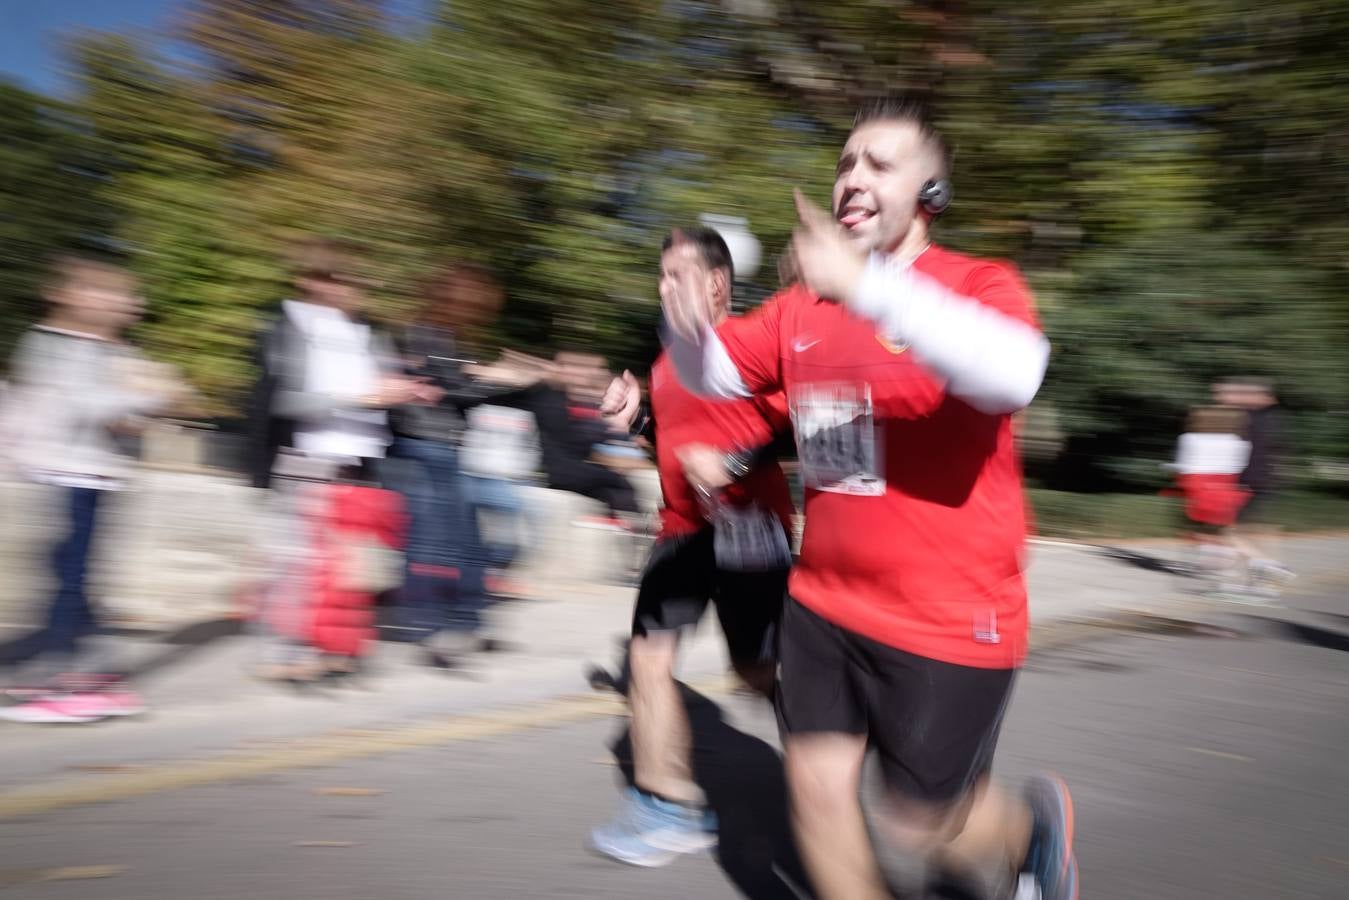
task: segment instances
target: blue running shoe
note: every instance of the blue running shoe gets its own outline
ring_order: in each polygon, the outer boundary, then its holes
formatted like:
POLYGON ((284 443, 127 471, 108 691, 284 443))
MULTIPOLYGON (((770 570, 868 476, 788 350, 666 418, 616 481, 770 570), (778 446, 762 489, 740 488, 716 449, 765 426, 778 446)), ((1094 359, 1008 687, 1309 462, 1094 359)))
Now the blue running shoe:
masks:
POLYGON ((622 808, 613 820, 593 830, 590 836, 590 848, 596 852, 629 865, 656 867, 667 865, 681 854, 699 852, 714 847, 717 842, 717 822, 715 814, 708 810, 699 810, 662 800, 631 787, 625 792, 622 808))
POLYGON ((1026 789, 1025 795, 1033 814, 1032 835, 1028 852, 1020 874, 1016 897, 1020 900, 1078 900, 1078 870, 1073 848, 1073 831, 1074 825, 1072 801, 1066 784, 1059 778, 1040 776, 1031 780, 1026 789))

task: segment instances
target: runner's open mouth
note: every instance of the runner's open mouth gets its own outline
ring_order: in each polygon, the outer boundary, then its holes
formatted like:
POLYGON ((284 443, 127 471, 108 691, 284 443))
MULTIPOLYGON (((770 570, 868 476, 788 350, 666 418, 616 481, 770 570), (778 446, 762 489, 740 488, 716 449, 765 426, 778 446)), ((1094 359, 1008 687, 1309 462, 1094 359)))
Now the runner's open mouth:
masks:
POLYGON ((845 207, 839 216, 839 222, 846 227, 851 228, 874 217, 876 213, 872 210, 858 207, 845 207))

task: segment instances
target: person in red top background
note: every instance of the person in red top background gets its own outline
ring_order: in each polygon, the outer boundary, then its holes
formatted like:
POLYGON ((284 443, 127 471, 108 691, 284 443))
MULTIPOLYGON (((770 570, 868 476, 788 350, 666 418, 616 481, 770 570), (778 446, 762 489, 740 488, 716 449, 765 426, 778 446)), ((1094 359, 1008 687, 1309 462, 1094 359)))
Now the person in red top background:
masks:
MULTIPOLYGON (((641 414, 641 390, 630 372, 613 381, 601 407, 615 424, 646 436, 655 448, 664 501, 660 530, 641 578, 628 652, 630 724, 634 777, 617 818, 591 832, 591 849, 628 864, 656 866, 717 843, 717 820, 692 776, 690 725, 673 673, 680 630, 695 626, 709 602, 715 603, 734 669, 749 686, 770 695, 774 684, 774 635, 786 590, 793 505, 785 475, 767 450, 790 425, 785 401, 780 394, 720 402, 695 396, 682 385, 664 355, 651 368, 649 416, 641 414)), ((696 283, 711 300, 715 322, 729 314, 733 279, 731 255, 723 239, 713 229, 697 228, 672 232, 662 248, 660 290, 664 295, 680 284, 696 283)))
POLYGON ((728 398, 786 391, 806 488, 804 540, 781 624, 778 705, 797 840, 819 897, 846 900, 888 897, 857 798, 867 749, 877 750, 888 791, 884 833, 949 865, 1001 858, 1025 895, 1057 900, 1077 897, 1071 801, 1060 779, 1037 777, 1020 798, 996 788, 989 779, 995 743, 1016 673, 1026 654, 1028 623, 1024 563, 1025 513, 1011 415, 1030 403, 1043 377, 1049 353, 1027 289, 1013 267, 931 246, 928 228, 951 199, 948 149, 920 101, 889 97, 862 108, 838 162, 830 217, 796 194, 800 223, 791 248, 799 281, 748 316, 718 324, 695 284, 662 296, 672 335, 669 352, 685 381, 702 393, 728 398))

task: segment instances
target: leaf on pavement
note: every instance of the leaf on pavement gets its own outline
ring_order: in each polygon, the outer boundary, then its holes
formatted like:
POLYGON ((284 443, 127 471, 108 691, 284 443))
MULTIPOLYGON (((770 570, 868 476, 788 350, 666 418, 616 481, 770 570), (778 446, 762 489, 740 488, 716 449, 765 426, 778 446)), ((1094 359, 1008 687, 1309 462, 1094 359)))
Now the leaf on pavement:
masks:
POLYGON ((142 770, 143 766, 132 764, 81 764, 67 767, 73 771, 102 774, 120 774, 142 770))
POLYGON ((43 870, 40 875, 38 881, 56 881, 87 880, 114 877, 127 871, 129 867, 125 865, 95 865, 89 866, 62 867, 43 870))

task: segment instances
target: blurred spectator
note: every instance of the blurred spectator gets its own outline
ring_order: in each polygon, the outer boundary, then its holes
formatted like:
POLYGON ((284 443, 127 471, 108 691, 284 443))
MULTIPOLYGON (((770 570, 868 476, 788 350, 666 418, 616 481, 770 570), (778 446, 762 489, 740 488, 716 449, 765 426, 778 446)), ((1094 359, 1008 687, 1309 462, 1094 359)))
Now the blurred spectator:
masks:
POLYGON ((524 503, 519 487, 533 476, 539 465, 538 433, 533 415, 525 410, 496 405, 482 405, 468 411, 468 426, 461 455, 466 501, 475 515, 486 564, 494 573, 487 587, 492 594, 519 592, 503 575, 518 556, 522 525, 531 541, 538 541, 538 532, 524 503), (492 516, 491 527, 486 527, 485 516, 492 516))
POLYGON ((389 572, 402 509, 395 496, 374 487, 371 461, 383 457, 390 440, 386 409, 406 404, 435 402, 441 390, 400 373, 391 343, 360 316, 365 298, 356 270, 356 249, 340 242, 315 239, 300 244, 295 255, 296 298, 286 300, 258 343, 258 378, 252 403, 253 479, 256 487, 272 487, 268 553, 275 564, 263 611, 265 625, 279 638, 264 676, 299 681, 354 671, 367 641, 373 636, 373 601, 376 593, 397 583, 389 572))
POLYGON ((1193 536, 1199 543, 1201 565, 1209 572, 1219 574, 1232 569, 1243 556, 1231 531, 1239 511, 1248 499, 1248 492, 1237 482, 1250 457, 1250 445, 1241 435, 1244 425, 1244 413, 1235 406, 1196 407, 1189 416, 1186 432, 1179 439, 1176 462, 1171 466, 1175 471, 1193 536))
POLYGON ((405 496, 411 516, 405 578, 401 599, 405 625, 426 649, 429 662, 449 667, 478 644, 487 597, 483 574, 488 563, 459 459, 468 410, 488 402, 506 403, 544 375, 541 368, 530 369, 515 357, 488 367, 473 361, 463 340, 471 340, 498 315, 503 296, 485 270, 462 264, 444 271, 429 283, 420 319, 403 333, 400 347, 406 371, 436 388, 440 396, 435 404, 411 404, 398 408, 393 420, 397 439, 393 449, 398 464, 388 467, 388 481, 405 496))
POLYGON ((1236 378, 1221 382, 1214 387, 1215 397, 1220 403, 1242 409, 1246 414, 1245 432, 1250 443, 1249 461, 1239 480, 1250 492, 1250 499, 1238 515, 1237 524, 1241 539, 1249 547, 1253 574, 1261 578, 1278 580, 1293 577, 1292 571, 1279 560, 1279 530, 1272 520, 1271 513, 1281 486, 1282 472, 1288 453, 1285 415, 1269 381, 1257 378, 1236 378))
POLYGON ((87 259, 67 258, 56 263, 45 295, 51 306, 45 321, 29 330, 16 349, 1 434, 16 469, 26 477, 57 489, 66 532, 52 554, 56 590, 48 601, 44 627, 8 648, 8 664, 32 663, 36 670, 26 684, 14 686, 10 695, 27 702, 0 711, 7 720, 36 723, 81 723, 142 712, 144 704, 117 676, 99 673, 100 660, 80 653, 97 626, 86 582, 105 492, 121 488, 131 471, 124 441, 144 427, 144 416, 167 411, 184 393, 179 383, 162 368, 148 362, 122 340, 123 331, 138 319, 143 308, 134 276, 121 268, 87 259))
POLYGON ((595 460, 597 448, 613 437, 610 426, 600 415, 599 404, 609 379, 600 356, 588 352, 565 350, 556 354, 552 379, 534 389, 529 404, 538 422, 544 472, 550 488, 572 492, 597 500, 606 506, 610 517, 595 524, 628 530, 634 528, 639 512, 635 489, 626 477, 595 460))

